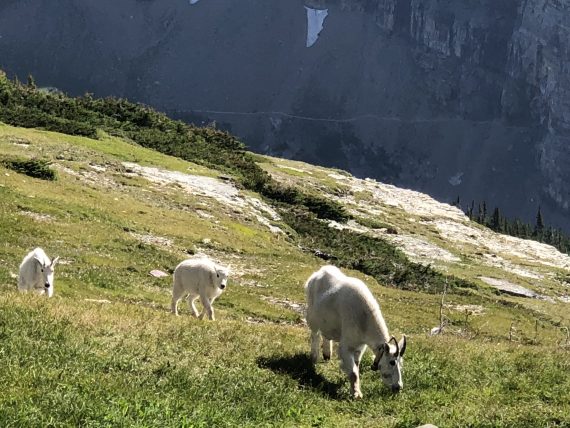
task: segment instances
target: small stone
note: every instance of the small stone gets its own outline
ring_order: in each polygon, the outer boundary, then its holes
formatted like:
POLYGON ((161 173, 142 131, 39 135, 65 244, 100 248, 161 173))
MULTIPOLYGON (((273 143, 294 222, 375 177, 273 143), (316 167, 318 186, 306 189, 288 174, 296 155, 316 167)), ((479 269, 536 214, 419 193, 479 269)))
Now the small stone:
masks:
POLYGON ((160 270, 152 270, 151 272, 150 270, 150 275, 157 278, 160 278, 169 276, 168 274, 160 270))
POLYGON ((430 330, 430 336, 434 336, 442 333, 444 327, 442 326, 438 326, 433 328, 430 330))

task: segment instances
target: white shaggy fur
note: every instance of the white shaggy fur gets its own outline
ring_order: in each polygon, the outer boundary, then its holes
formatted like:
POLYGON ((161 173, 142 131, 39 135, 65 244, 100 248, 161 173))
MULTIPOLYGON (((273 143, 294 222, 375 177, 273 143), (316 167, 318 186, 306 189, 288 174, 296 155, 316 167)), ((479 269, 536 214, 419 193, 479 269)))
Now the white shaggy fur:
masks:
POLYGON ((173 276, 173 293, 172 297, 171 310, 173 314, 178 315, 177 305, 179 300, 187 296, 190 308, 195 316, 202 319, 206 313, 210 320, 215 320, 214 311, 212 305, 215 299, 221 295, 227 284, 229 269, 216 264, 208 258, 197 258, 183 261, 176 267, 173 276), (204 309, 200 316, 195 305, 195 300, 199 297, 204 309))
POLYGON ((22 292, 33 291, 39 294, 46 294, 49 298, 54 294, 54 272, 55 266, 59 259, 57 256, 52 262, 42 248, 36 248, 25 256, 19 268, 18 285, 18 290, 22 292))
POLYGON ((312 274, 305 285, 307 304, 306 320, 311 330, 311 356, 314 363, 318 361, 320 334, 323 340, 322 349, 324 360, 330 359, 333 341, 339 342, 339 354, 342 369, 349 378, 351 385, 351 392, 354 398, 362 398, 360 387, 359 368, 360 362, 367 345, 375 354, 373 370, 380 368, 383 382, 397 393, 403 386, 401 373, 402 359, 406 345, 405 335, 399 344, 394 337, 390 337, 378 303, 366 285, 358 279, 344 275, 339 269, 333 266, 324 266, 318 271, 312 274), (389 344, 393 341, 394 345, 389 344))

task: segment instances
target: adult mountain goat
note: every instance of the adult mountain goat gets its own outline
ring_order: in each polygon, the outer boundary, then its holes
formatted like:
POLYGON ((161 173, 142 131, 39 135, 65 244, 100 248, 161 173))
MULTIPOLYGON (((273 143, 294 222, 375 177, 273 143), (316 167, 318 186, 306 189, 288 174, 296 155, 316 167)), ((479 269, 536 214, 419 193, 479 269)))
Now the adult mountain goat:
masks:
POLYGON ((330 359, 333 341, 339 342, 339 354, 342 369, 350 379, 351 393, 354 398, 361 398, 359 371, 359 365, 367 345, 375 355, 372 370, 380 370, 383 382, 395 392, 400 391, 403 387, 401 370, 406 346, 406 339, 403 335, 401 342, 390 336, 377 301, 364 283, 356 278, 345 276, 336 266, 325 266, 312 274, 305 285, 307 304, 306 320, 311 330, 311 356, 314 363, 318 360, 320 336, 322 336, 322 351, 324 360, 330 359))
POLYGON ((34 291, 39 294, 47 294, 48 298, 52 296, 54 291, 54 269, 60 257, 56 257, 52 262, 42 248, 36 248, 25 256, 19 268, 18 284, 18 288, 21 292, 34 291))
POLYGON ((220 295, 226 287, 229 273, 229 269, 218 265, 206 257, 202 258, 189 259, 182 262, 176 267, 173 276, 173 290, 171 308, 173 314, 178 315, 177 305, 179 300, 187 296, 190 308, 195 316, 202 319, 205 313, 211 321, 215 319, 213 305, 214 300, 220 295), (200 316, 195 305, 195 300, 199 297, 204 309, 200 316))

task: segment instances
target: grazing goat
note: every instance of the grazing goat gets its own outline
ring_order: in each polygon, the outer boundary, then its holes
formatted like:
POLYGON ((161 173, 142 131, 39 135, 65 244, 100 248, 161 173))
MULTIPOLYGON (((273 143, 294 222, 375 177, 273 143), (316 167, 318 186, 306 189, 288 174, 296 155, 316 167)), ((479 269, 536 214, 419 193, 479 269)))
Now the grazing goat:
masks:
POLYGON ((173 288, 171 310, 173 314, 178 315, 177 305, 179 300, 187 295, 189 306, 195 316, 202 319, 205 313, 211 321, 215 319, 212 305, 215 299, 221 295, 227 284, 229 269, 218 265, 207 258, 197 258, 183 261, 176 267, 173 276, 173 288), (199 297, 204 309, 200 316, 195 305, 195 300, 199 297))
POLYGON ((34 291, 40 294, 47 294, 48 298, 52 296, 54 291, 54 269, 59 259, 57 256, 52 262, 42 248, 36 248, 25 256, 19 268, 18 285, 18 290, 22 292, 34 291))
POLYGON ((359 367, 360 362, 367 345, 374 352, 375 358, 372 369, 380 371, 384 384, 390 387, 394 393, 400 391, 403 386, 401 371, 406 345, 405 335, 399 344, 394 337, 390 337, 378 303, 366 285, 358 279, 346 276, 338 268, 329 265, 312 274, 305 285, 307 304, 306 319, 311 331, 311 356, 314 363, 318 361, 320 334, 323 340, 322 346, 323 358, 326 360, 330 359, 333 341, 339 342, 339 354, 342 369, 350 380, 352 396, 361 399, 362 395, 360 388, 359 367))

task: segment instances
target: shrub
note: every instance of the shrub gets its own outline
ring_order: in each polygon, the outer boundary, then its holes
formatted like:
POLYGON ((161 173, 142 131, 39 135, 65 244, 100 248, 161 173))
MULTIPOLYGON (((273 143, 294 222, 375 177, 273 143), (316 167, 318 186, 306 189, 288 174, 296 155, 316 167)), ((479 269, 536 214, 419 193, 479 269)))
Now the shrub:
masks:
POLYGON ((299 239, 303 248, 315 254, 326 254, 328 259, 333 260, 339 266, 360 271, 377 279, 380 283, 403 289, 414 290, 419 290, 431 293, 440 293, 446 281, 450 290, 461 288, 475 288, 475 285, 459 278, 447 277, 427 266, 409 261, 401 251, 385 240, 344 229, 340 230, 331 227, 324 221, 318 219, 314 214, 300 209, 294 210, 282 210, 282 218, 299 234, 299 239))
POLYGON ((7 158, 0 161, 1 164, 7 168, 12 170, 29 176, 35 178, 52 181, 57 179, 56 171, 50 168, 50 162, 45 160, 37 159, 7 158))

